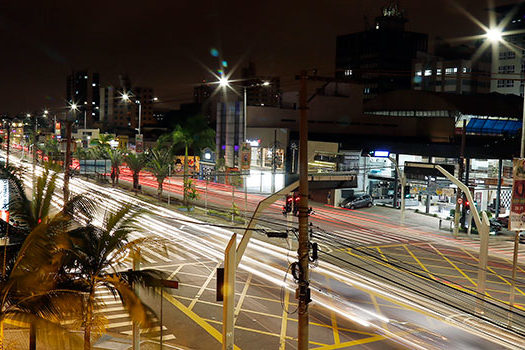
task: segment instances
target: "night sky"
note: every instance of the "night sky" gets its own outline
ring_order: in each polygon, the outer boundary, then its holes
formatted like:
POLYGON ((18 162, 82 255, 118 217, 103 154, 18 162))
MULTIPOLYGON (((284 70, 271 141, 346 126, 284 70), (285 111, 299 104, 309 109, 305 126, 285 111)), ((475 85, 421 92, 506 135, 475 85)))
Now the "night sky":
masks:
MULTIPOLYGON (((218 61, 210 55, 210 48, 217 48, 230 65, 244 64, 250 59, 255 62, 259 75, 281 75, 284 90, 292 89, 293 76, 302 69, 317 68, 320 74, 334 74, 335 36, 363 30, 365 15, 372 22, 387 1, 379 0, 263 0, 256 1, 236 0, 212 1, 205 0, 123 1, 71 1, 59 0, 37 1, 15 1, 3 0, 0 5, 0 41, 2 49, 0 59, 0 112, 15 113, 28 112, 65 105, 65 76, 73 69, 87 69, 100 72, 102 84, 118 84, 118 73, 128 73, 134 85, 153 87, 159 99, 181 102, 191 100, 193 86, 203 80, 212 78, 203 66, 218 69, 218 61)), ((438 36, 449 38, 480 33, 479 29, 445 0, 400 0, 409 20, 408 30, 428 33, 431 38, 438 36)), ((487 24, 487 2, 483 0, 457 0, 456 2, 487 24)), ((510 3, 514 1, 496 1, 496 5, 510 3)))

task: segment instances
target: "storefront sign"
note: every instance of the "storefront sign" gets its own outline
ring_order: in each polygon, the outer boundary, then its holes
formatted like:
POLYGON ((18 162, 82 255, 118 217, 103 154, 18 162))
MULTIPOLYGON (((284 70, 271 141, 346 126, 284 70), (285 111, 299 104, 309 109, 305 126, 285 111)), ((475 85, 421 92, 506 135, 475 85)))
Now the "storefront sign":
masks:
POLYGON ((509 230, 514 231, 518 231, 525 230, 525 159, 513 159, 513 184, 512 191, 511 210, 509 218, 509 230))
POLYGON ((250 170, 251 158, 251 148, 250 144, 244 142, 241 146, 241 150, 240 154, 241 158, 241 170, 250 170))

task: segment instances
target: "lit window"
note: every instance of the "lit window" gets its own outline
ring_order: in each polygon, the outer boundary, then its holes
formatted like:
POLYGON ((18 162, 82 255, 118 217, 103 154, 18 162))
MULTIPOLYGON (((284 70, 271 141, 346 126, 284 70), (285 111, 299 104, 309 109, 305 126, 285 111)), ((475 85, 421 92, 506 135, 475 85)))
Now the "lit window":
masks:
POLYGON ((422 71, 417 71, 416 74, 416 76, 421 76, 422 75, 422 71))
POLYGON ((84 76, 85 79, 89 79, 88 78, 87 74, 86 76, 84 76))
POLYGON ((424 75, 427 76, 431 76, 432 74, 432 70, 428 69, 426 71, 425 69, 424 75))
POLYGON ((467 73, 468 69, 467 71, 467 67, 463 67, 462 71, 463 73, 467 73))
POLYGON ((454 73, 454 68, 446 68, 445 70, 445 74, 448 75, 449 75, 454 73))
POLYGON ((454 73, 457 73, 458 72, 458 68, 456 67, 454 67, 453 70, 454 73))
POLYGON ((437 70, 436 68, 436 73, 437 75, 441 75, 442 70, 439 68, 437 70))
POLYGON ((96 113, 92 112, 92 116, 95 116, 95 114, 96 113))
POLYGON ((96 83, 92 83, 92 86, 95 87, 96 85, 96 83))
POLYGON ((351 69, 347 69, 346 71, 345 69, 344 75, 347 76, 352 76, 353 72, 351 69))

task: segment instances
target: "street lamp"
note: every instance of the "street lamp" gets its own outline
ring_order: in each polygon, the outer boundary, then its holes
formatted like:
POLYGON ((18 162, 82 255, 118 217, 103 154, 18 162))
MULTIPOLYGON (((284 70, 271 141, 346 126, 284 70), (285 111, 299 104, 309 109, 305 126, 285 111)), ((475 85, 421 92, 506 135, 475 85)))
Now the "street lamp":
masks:
MULTIPOLYGON (((136 130, 138 131, 138 135, 141 135, 141 103, 138 99, 134 101, 130 99, 130 96, 127 92, 123 93, 121 97, 123 101, 127 103, 130 102, 131 102, 138 106, 138 127, 136 130)), ((156 98, 152 99, 155 100, 155 99, 156 98)))
POLYGON ((496 43, 501 41, 503 36, 502 33, 502 31, 498 28, 493 28, 488 30, 487 29, 486 35, 487 39, 493 43, 496 43))

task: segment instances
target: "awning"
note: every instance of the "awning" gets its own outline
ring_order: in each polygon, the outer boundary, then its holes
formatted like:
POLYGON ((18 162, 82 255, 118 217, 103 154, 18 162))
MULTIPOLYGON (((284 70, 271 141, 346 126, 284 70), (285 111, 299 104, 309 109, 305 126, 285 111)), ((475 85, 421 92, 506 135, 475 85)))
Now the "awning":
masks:
POLYGON ((486 135, 517 134, 520 129, 521 129, 522 123, 521 121, 512 120, 494 119, 471 118, 468 123, 466 127, 466 133, 472 133, 486 135))

